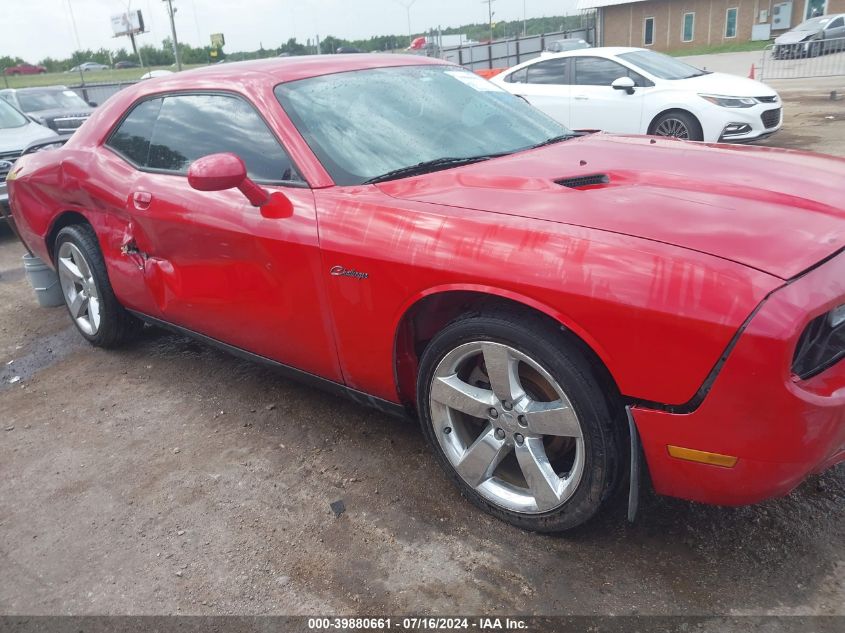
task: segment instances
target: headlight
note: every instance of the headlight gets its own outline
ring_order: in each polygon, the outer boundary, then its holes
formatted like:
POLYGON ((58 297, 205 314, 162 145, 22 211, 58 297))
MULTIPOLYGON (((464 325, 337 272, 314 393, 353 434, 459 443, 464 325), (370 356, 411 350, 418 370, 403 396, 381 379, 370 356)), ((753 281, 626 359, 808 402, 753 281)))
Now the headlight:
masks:
POLYGON ((729 108, 748 108, 757 104, 758 102, 755 98, 749 97, 735 97, 703 94, 699 94, 700 97, 718 106, 729 108))

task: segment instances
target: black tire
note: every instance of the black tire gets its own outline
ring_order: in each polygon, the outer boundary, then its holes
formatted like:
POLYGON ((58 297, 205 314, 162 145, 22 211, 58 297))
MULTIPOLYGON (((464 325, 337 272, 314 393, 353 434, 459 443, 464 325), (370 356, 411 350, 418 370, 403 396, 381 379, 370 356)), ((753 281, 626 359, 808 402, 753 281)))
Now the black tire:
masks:
POLYGON ((63 244, 69 243, 75 246, 81 253, 91 273, 99 301, 100 322, 96 332, 92 334, 84 331, 71 312, 67 293, 65 293, 66 308, 80 334, 94 346, 106 348, 117 347, 137 337, 143 328, 143 322, 128 313, 119 303, 113 292, 96 235, 92 227, 86 224, 78 224, 62 228, 57 235, 54 246, 54 266, 59 270, 59 254, 63 244))
POLYGON ((623 468, 627 458, 623 409, 617 398, 601 387, 602 381, 577 345, 556 327, 541 318, 519 312, 496 311, 461 317, 448 325, 431 340, 421 358, 417 387, 417 405, 423 433, 441 466, 463 495, 479 508, 493 516, 525 530, 540 532, 561 532, 582 524, 595 515, 606 501, 611 498, 623 477, 623 468), (433 380, 439 363, 453 350, 462 345, 480 341, 505 344, 536 361, 562 388, 578 417, 584 440, 584 468, 576 489, 561 505, 543 513, 517 512, 495 503, 481 494, 463 479, 444 452, 435 433, 430 398, 433 380))
POLYGON ((652 123, 651 130, 651 134, 662 136, 671 136, 693 141, 703 141, 703 132, 700 123, 692 114, 682 111, 671 111, 661 115, 652 123), (670 124, 673 120, 682 123, 687 132, 687 136, 676 136, 673 134, 666 134, 661 132, 661 126, 670 124))

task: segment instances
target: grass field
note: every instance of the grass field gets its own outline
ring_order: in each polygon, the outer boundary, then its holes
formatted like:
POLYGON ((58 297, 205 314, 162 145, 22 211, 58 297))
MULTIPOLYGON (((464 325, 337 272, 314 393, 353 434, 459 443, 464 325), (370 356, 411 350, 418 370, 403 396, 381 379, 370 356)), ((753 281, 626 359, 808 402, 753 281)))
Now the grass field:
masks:
POLYGON ((688 56, 712 54, 723 53, 744 52, 762 50, 771 43, 768 39, 761 41, 752 41, 732 43, 728 44, 707 46, 707 45, 674 50, 666 53, 672 56, 688 56))
MULTIPOLYGON (((0 80, 0 88, 19 88, 58 85, 76 86, 83 82, 84 76, 84 83, 91 83, 129 81, 138 80, 142 75, 151 70, 162 69, 175 71, 175 66, 157 66, 159 67, 138 68, 114 70, 94 71, 85 72, 81 78, 79 73, 51 73, 35 75, 3 76, 0 80)), ((183 66, 183 70, 199 66, 183 66)))

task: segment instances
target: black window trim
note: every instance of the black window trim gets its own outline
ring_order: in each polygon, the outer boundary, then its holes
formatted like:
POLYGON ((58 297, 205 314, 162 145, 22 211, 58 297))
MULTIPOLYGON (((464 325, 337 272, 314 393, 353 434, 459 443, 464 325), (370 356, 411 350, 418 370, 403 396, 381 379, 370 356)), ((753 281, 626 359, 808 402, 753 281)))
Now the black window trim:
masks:
POLYGON ((137 170, 146 173, 175 176, 185 178, 186 174, 173 170, 147 167, 139 165, 117 149, 108 144, 130 114, 143 103, 157 99, 164 99, 170 96, 222 96, 238 98, 248 105, 264 124, 270 134, 288 158, 291 164, 302 179, 302 181, 253 179, 257 184, 295 188, 311 188, 302 171, 296 163, 284 144, 255 105, 243 94, 232 90, 219 89, 211 90, 201 90, 184 89, 180 90, 172 90, 146 95, 133 102, 115 123, 101 142, 101 146, 112 152, 137 170))

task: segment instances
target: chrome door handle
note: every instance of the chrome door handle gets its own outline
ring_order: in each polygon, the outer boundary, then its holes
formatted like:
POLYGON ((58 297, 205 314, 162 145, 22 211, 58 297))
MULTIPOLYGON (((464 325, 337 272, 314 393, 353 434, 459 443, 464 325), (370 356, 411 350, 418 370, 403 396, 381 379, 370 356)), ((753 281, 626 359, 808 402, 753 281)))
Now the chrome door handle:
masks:
POLYGON ((576 100, 589 100, 589 97, 585 95, 577 95, 573 98, 576 100))

